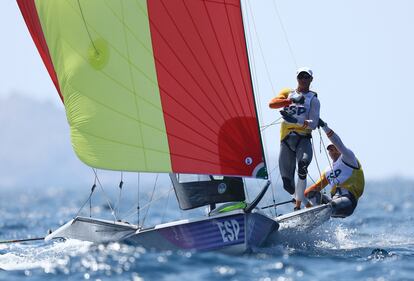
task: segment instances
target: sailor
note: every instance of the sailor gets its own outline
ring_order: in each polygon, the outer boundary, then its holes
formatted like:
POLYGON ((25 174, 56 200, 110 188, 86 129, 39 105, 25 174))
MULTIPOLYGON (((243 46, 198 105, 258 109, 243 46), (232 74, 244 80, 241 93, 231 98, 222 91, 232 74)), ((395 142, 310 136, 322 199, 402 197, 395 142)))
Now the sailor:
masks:
POLYGON ((322 128, 331 142, 327 147, 330 158, 333 160, 333 164, 328 167, 317 182, 309 187, 305 191, 305 195, 309 198, 313 197, 316 193, 324 188, 329 184, 331 187, 331 192, 332 199, 331 204, 333 208, 333 217, 339 217, 343 218, 352 214, 356 208, 358 200, 363 194, 365 182, 362 167, 355 155, 350 149, 345 146, 338 135, 334 131, 329 128, 327 124, 320 119, 319 124, 322 128))
POLYGON ((312 160, 311 131, 317 127, 319 118, 320 104, 316 92, 310 91, 310 85, 313 80, 313 73, 311 69, 307 67, 300 67, 296 73, 298 85, 296 89, 283 89, 278 96, 272 99, 269 104, 269 108, 276 109, 283 108, 280 112, 284 120, 281 125, 280 137, 281 141, 279 160, 279 167, 284 189, 289 193, 294 196, 296 201, 294 210, 300 210, 301 202, 305 200, 304 191, 306 187, 307 169, 312 160), (298 165, 298 181, 295 187, 295 175, 296 165, 298 165))

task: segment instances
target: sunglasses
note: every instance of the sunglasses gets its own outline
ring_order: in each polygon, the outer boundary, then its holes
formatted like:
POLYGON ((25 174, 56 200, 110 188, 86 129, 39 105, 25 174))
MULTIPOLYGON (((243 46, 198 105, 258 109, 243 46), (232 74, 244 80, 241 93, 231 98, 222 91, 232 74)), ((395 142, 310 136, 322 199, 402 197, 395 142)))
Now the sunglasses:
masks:
POLYGON ((310 79, 312 76, 304 72, 302 72, 296 77, 299 79, 310 79))

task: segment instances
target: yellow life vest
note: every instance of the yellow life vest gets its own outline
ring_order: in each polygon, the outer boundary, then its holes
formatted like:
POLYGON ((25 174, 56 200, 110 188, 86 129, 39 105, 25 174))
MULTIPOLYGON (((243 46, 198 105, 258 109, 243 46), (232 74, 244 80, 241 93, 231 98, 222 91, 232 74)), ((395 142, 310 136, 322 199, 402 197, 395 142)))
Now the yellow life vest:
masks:
POLYGON ((332 170, 329 166, 325 172, 325 176, 329 183, 331 187, 331 192, 332 197, 335 194, 338 187, 344 188, 351 192, 357 200, 362 196, 364 189, 365 182, 363 170, 361 164, 357 159, 358 164, 358 168, 352 167, 344 162, 341 156, 333 165, 332 170))
MULTIPOLYGON (((316 95, 316 93, 312 91, 307 92, 309 93, 304 94, 305 98, 305 101, 303 105, 293 104, 284 108, 288 112, 294 117, 303 122, 309 118, 310 105, 312 100, 316 95)), ((302 135, 311 135, 312 130, 303 125, 295 124, 284 121, 281 123, 280 136, 280 140, 282 140, 288 135, 292 132, 295 132, 302 135)), ((279 93, 278 98, 282 98, 287 99, 297 91, 287 88, 285 88, 279 93)))

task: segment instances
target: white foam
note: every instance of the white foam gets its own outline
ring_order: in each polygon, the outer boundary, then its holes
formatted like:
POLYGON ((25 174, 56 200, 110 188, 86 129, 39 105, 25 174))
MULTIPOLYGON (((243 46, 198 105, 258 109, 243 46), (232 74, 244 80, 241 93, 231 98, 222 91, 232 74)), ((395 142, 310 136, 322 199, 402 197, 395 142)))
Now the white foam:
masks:
POLYGON ((47 272, 51 272, 57 266, 65 266, 69 261, 69 257, 75 255, 85 253, 88 251, 92 243, 83 241, 73 240, 69 239, 64 242, 56 242, 50 245, 30 246, 19 244, 12 245, 9 249, 10 251, 4 255, 0 255, 0 268, 4 270, 24 270, 38 268, 43 268, 47 272))
POLYGON ((390 231, 385 232, 385 228, 380 232, 374 234, 372 233, 367 233, 364 228, 349 228, 337 222, 332 222, 326 226, 324 231, 321 230, 319 239, 315 242, 315 246, 319 248, 328 249, 349 250, 365 248, 389 248, 402 247, 414 245, 414 237, 406 234, 405 232, 395 228, 390 231))

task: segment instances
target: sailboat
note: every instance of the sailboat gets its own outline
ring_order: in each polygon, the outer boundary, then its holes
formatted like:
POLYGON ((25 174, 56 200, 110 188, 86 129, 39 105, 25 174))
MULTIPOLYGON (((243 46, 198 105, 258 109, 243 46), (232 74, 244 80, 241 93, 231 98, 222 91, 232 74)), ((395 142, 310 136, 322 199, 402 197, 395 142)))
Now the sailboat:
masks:
POLYGON ((322 205, 279 217, 271 217, 256 207, 270 186, 261 137, 251 76, 240 0, 219 0, 205 1, 183 0, 144 0, 130 1, 74 0, 66 1, 44 0, 16 0, 41 57, 65 107, 73 149, 81 161, 92 168, 116 171, 169 173, 180 208, 186 210, 206 206, 210 209, 206 217, 176 221, 147 227, 119 221, 78 216, 48 235, 45 240, 61 237, 85 240, 100 243, 118 241, 163 250, 216 250, 232 253, 241 253, 263 245, 276 234, 281 223, 308 216, 307 222, 323 211, 328 214, 312 224, 315 226, 329 218, 329 207, 322 205), (263 179, 263 188, 252 202, 246 204, 243 177, 263 179), (180 174, 207 175, 205 180, 193 182, 180 182, 180 174))

